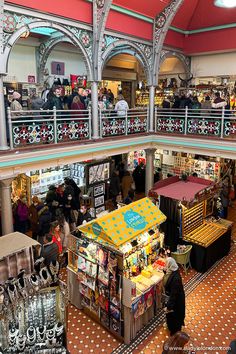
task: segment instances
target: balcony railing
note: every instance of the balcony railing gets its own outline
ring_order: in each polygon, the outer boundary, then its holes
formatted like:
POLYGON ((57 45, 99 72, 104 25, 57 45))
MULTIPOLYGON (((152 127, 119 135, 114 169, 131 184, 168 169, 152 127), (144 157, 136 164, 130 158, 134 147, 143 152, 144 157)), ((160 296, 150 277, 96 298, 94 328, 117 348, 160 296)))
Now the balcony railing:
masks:
POLYGON ((203 109, 188 109, 187 107, 184 109, 168 109, 156 108, 155 113, 155 132, 162 133, 172 133, 182 135, 209 136, 217 138, 223 138, 236 137, 236 112, 234 111, 222 109, 223 110, 213 109, 215 110, 203 109))
MULTIPOLYGON (((92 139, 92 117, 91 110, 67 110, 59 111, 55 109, 46 111, 24 111, 12 112, 8 108, 8 120, 9 142, 11 149, 16 148, 35 145, 40 145, 53 143, 55 144, 68 142, 89 140, 92 139)), ((222 139, 236 137, 236 116, 234 111, 226 110, 182 109, 169 109, 155 108, 155 132, 159 134, 168 134, 170 133, 182 136, 207 137, 212 137, 222 139)), ((142 108, 131 109, 119 115, 115 111, 105 110, 99 110, 99 134, 100 138, 114 137, 119 136, 126 136, 148 132, 148 118, 149 114, 148 109, 142 108)))

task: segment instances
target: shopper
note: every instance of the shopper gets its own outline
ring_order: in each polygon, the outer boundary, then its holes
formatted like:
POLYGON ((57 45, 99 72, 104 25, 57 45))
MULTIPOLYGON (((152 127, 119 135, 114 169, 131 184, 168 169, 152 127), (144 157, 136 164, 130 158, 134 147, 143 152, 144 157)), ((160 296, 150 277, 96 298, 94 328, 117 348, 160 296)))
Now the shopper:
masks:
POLYGON ((51 234, 47 234, 44 236, 42 249, 41 254, 41 255, 44 259, 44 263, 47 267, 48 266, 53 262, 57 261, 59 254, 59 249, 57 243, 53 242, 53 237, 51 234))
POLYGON ((132 203, 134 201, 134 197, 135 195, 134 190, 130 190, 129 189, 128 194, 124 200, 123 203, 127 205, 132 203))
POLYGON ((64 195, 66 198, 66 195, 70 194, 73 196, 73 200, 75 204, 75 210, 78 210, 80 207, 80 200, 81 190, 77 185, 75 181, 71 178, 67 178, 67 176, 64 180, 65 182, 65 186, 64 195))
POLYGON ((92 216, 91 215, 87 209, 88 208, 84 205, 81 205, 80 209, 78 213, 77 226, 79 226, 92 220, 92 216))
POLYGON ((19 111, 23 111, 23 108, 20 102, 21 94, 15 91, 14 91, 12 95, 12 100, 10 105, 11 115, 12 118, 17 118, 17 117, 22 115, 23 114, 19 111), (15 112, 18 111, 17 113, 15 112))
POLYGON ((145 191, 145 167, 143 163, 140 163, 134 170, 132 175, 133 177, 136 189, 136 192, 141 193, 145 191))
POLYGON ((185 295, 181 277, 179 272, 178 265, 172 257, 168 257, 166 261, 166 274, 168 278, 165 285, 165 292, 168 297, 168 301, 167 301, 165 310, 166 314, 167 325, 171 336, 175 334, 176 332, 181 331, 181 327, 184 326, 185 312, 185 295))
POLYGON ((65 219, 68 223, 70 227, 71 232, 72 231, 74 230, 76 226, 76 222, 78 215, 78 211, 77 206, 75 200, 72 195, 73 194, 65 194, 64 192, 63 207, 63 213, 65 217, 65 219))
POLYGON ((227 219, 228 213, 228 209, 230 200, 229 196, 230 192, 230 181, 229 176, 225 176, 222 182, 222 185, 220 193, 221 202, 224 212, 224 218, 227 219))
POLYGON ((49 185, 49 189, 46 195, 46 199, 45 200, 47 205, 48 205, 52 218, 52 220, 55 220, 56 218, 56 211, 59 206, 59 204, 58 195, 56 191, 56 187, 55 185, 51 185, 50 187, 49 185))
POLYGON ((29 212, 27 204, 27 200, 25 196, 24 196, 17 200, 16 206, 14 209, 14 215, 15 227, 15 231, 17 231, 25 234, 27 232, 28 228, 28 224, 29 220, 28 221, 29 213, 29 212))
POLYGON ((163 101, 162 102, 162 108, 165 109, 170 109, 171 107, 171 103, 170 99, 171 99, 169 95, 168 97, 164 97, 163 101))
POLYGON ((62 255, 63 251, 62 241, 60 227, 59 223, 56 221, 51 224, 50 234, 52 237, 52 242, 56 244, 58 247, 59 255, 62 255))
POLYGON ((123 95, 119 94, 121 95, 118 95, 117 100, 118 101, 115 106, 115 109, 114 109, 117 113, 118 116, 125 116, 127 111, 128 111, 129 107, 128 103, 125 100, 123 96, 123 95))
POLYGON ((113 105, 114 101, 114 95, 112 91, 110 90, 112 89, 108 89, 107 92, 107 97, 109 102, 113 105))
POLYGON ((43 243, 43 236, 48 233, 49 233, 50 229, 50 224, 52 220, 52 216, 50 212, 49 207, 46 205, 40 205, 38 213, 38 241, 41 243, 43 243))
POLYGON ((73 118, 84 118, 84 114, 83 110, 85 110, 85 106, 84 103, 82 103, 79 95, 76 95, 73 99, 71 106, 71 110, 75 110, 77 112, 71 112, 71 113, 73 116, 73 118))
POLYGON ((184 351, 184 347, 188 344, 190 340, 190 336, 187 333, 179 331, 165 341, 163 345, 163 349, 162 354, 175 354, 173 353, 180 354, 185 354, 187 353, 185 349, 184 351))
POLYGON ((135 189, 131 187, 133 187, 134 183, 133 177, 131 175, 129 171, 125 171, 121 182, 122 196, 124 200, 128 195, 128 193, 131 189, 135 189))
POLYGON ((47 101, 44 104, 42 108, 45 110, 52 110, 55 106, 56 110, 63 110, 63 104, 61 98, 61 88, 57 87, 56 87, 52 89, 52 92, 49 92, 47 101))
POLYGON ((34 94, 31 96, 30 105, 31 110, 36 110, 36 111, 40 110, 43 106, 45 102, 44 101, 42 98, 35 94, 34 94))
POLYGON ((116 209, 117 205, 117 196, 121 194, 120 183, 118 172, 119 171, 115 170, 112 175, 110 180, 110 184, 109 193, 112 200, 113 205, 116 209))
POLYGON ((29 216, 30 226, 32 233, 32 238, 36 240, 37 240, 38 235, 39 223, 39 219, 38 212, 40 209, 42 205, 42 204, 38 197, 37 196, 33 196, 32 201, 32 203, 29 208, 29 216))
POLYGON ((215 94, 215 98, 212 104, 212 108, 220 110, 227 105, 227 103, 222 97, 221 99, 220 92, 216 92, 215 94))
POLYGON ((205 115, 210 115, 211 113, 212 104, 211 103, 210 96, 207 95, 205 98, 205 99, 201 104, 201 110, 202 108, 201 115, 207 116, 205 115))

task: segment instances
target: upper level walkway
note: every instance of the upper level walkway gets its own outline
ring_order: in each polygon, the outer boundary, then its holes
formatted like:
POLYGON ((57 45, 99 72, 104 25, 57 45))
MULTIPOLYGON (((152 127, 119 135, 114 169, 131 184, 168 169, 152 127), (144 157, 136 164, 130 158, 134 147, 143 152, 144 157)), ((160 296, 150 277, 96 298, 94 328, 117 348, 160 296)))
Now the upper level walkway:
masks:
POLYGON ((51 111, 34 111, 14 112, 8 111, 8 132, 9 150, 0 151, 0 175, 5 169, 12 168, 19 170, 32 168, 39 164, 44 166, 57 165, 94 158, 101 158, 138 149, 151 148, 160 148, 218 156, 236 159, 236 117, 233 111, 217 110, 204 110, 178 109, 174 110, 168 109, 155 109, 154 129, 149 129, 149 114, 148 109, 130 109, 130 110, 119 115, 113 111, 99 111, 99 139, 93 139, 92 122, 92 115, 90 110, 81 111, 59 111, 55 109, 51 111))

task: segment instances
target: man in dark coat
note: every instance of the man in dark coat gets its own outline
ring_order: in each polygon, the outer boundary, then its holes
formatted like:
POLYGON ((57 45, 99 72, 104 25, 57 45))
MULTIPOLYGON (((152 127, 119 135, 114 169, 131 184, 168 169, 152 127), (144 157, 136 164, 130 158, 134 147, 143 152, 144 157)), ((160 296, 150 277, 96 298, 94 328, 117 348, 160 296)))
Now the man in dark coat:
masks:
POLYGON ((181 277, 179 272, 178 265, 172 257, 168 257, 166 264, 166 272, 167 280, 165 286, 165 290, 167 297, 168 295, 168 300, 165 308, 166 312, 167 325, 171 336, 175 334, 176 332, 181 331, 181 327, 184 325, 185 313, 185 295, 181 277))
POLYGON ((112 200, 113 204, 116 209, 117 206, 117 200, 116 202, 117 197, 121 192, 120 184, 119 173, 119 172, 115 170, 112 175, 110 181, 110 186, 109 190, 110 196, 112 200))

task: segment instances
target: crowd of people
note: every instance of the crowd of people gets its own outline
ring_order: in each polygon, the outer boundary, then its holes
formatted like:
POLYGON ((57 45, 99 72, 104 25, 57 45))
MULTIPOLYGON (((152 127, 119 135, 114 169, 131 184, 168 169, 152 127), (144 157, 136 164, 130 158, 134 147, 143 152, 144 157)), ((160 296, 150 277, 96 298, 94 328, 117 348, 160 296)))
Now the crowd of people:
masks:
MULTIPOLYGON (((35 93, 31 95, 28 101, 28 108, 33 111, 46 110, 51 110, 55 107, 59 111, 69 110, 74 111, 81 111, 80 113, 71 111, 72 115, 78 115, 80 119, 86 113, 84 111, 91 107, 91 90, 80 87, 73 88, 71 95, 63 95, 63 90, 61 86, 54 86, 49 90, 43 90, 41 97, 35 93)), ((121 93, 115 98, 113 93, 110 89, 100 88, 98 95, 98 108, 104 111, 109 110, 115 112, 118 116, 124 115, 129 108, 128 104, 121 93)), ((6 110, 9 106, 12 113, 12 118, 20 116, 23 111, 21 94, 15 90, 12 95, 12 100, 10 103, 5 97, 5 108, 6 110)))
POLYGON ((205 114, 217 113, 217 110, 222 110, 223 106, 227 112, 231 108, 230 103, 230 96, 228 93, 223 96, 221 96, 220 92, 216 92, 213 94, 206 94, 201 102, 198 96, 190 94, 174 95, 174 97, 169 96, 165 97, 162 103, 162 108, 167 109, 184 109, 187 107, 197 113, 207 115, 205 114))

